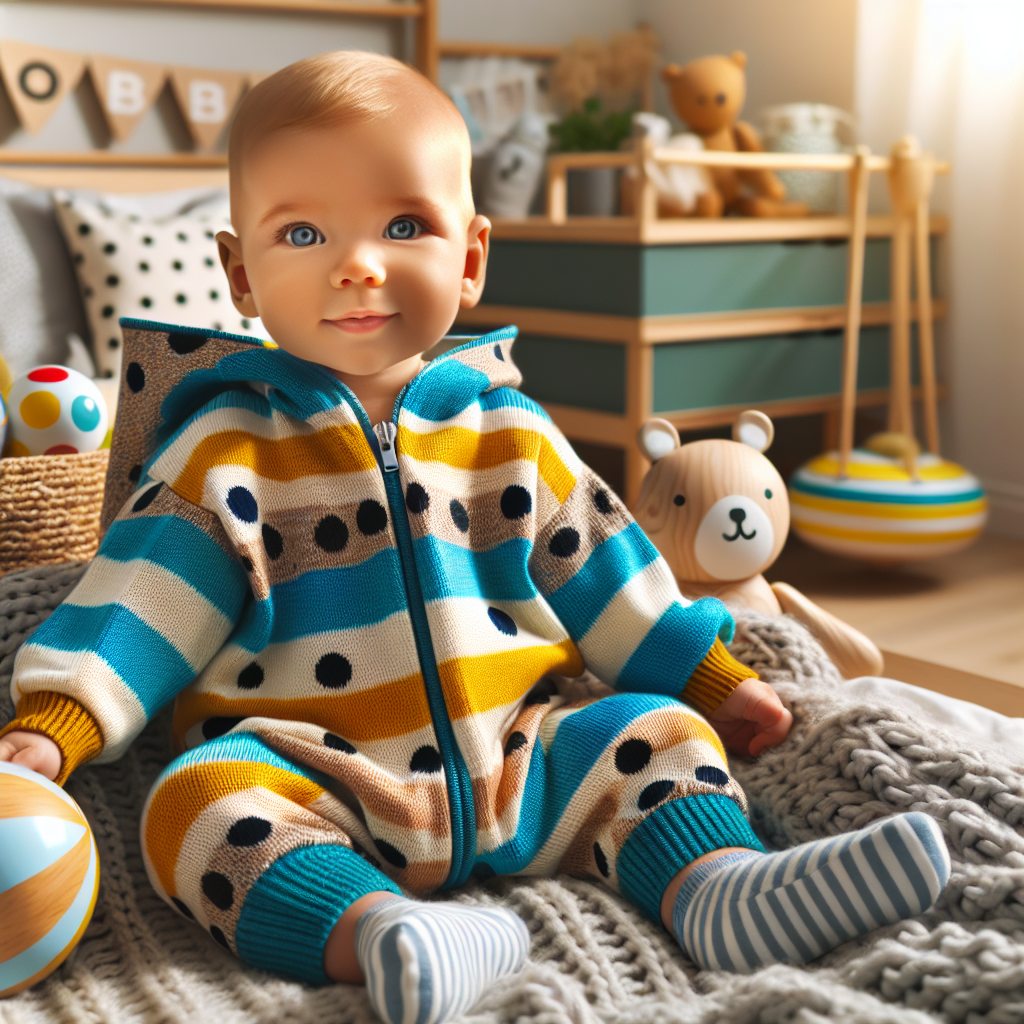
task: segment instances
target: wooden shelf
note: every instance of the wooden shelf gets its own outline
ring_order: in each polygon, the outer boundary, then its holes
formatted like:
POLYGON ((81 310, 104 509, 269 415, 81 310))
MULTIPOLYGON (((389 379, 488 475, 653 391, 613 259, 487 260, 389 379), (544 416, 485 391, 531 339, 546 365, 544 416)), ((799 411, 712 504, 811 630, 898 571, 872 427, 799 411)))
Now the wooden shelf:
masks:
POLYGON ((227 167, 227 156, 222 154, 209 155, 188 153, 142 154, 102 150, 75 152, 47 152, 0 149, 0 166, 11 166, 47 168, 86 167, 176 169, 218 169, 227 167))
POLYGON ((72 0, 82 5, 95 6, 134 6, 139 7, 168 6, 231 9, 288 13, 332 14, 392 18, 422 17, 425 3, 394 2, 383 0, 379 3, 348 0, 72 0))
POLYGON ((470 57, 487 57, 491 56, 543 61, 557 60, 562 51, 562 47, 540 45, 448 40, 438 43, 441 57, 461 58, 470 57))

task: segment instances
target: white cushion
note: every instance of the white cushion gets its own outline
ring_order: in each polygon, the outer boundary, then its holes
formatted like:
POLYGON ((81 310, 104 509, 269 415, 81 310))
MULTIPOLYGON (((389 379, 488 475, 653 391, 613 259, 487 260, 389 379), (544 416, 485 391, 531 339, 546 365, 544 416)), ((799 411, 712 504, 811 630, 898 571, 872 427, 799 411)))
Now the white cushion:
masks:
POLYGON ((73 258, 93 339, 95 361, 100 377, 120 377, 122 335, 117 320, 127 317, 268 338, 260 320, 244 318, 234 307, 220 262, 215 237, 218 230, 231 228, 227 192, 221 189, 200 194, 192 190, 160 197, 91 196, 59 190, 54 192, 55 209, 73 258))

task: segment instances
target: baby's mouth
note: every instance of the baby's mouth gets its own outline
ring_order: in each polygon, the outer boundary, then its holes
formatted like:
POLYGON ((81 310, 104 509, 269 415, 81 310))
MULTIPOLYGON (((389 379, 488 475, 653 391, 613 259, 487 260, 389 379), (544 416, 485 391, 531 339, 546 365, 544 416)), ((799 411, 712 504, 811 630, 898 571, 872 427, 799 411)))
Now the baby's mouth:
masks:
POLYGON ((357 311, 342 318, 327 320, 325 322, 347 333, 361 334, 375 331, 398 315, 397 313, 389 314, 384 314, 371 311, 357 311))

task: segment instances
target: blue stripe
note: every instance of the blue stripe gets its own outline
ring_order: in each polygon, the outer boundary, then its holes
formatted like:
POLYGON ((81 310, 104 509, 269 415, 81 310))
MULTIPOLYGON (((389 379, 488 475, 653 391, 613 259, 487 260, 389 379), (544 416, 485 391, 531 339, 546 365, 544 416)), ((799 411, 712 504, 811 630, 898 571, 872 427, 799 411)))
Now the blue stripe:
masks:
POLYGON ((258 652, 269 643, 280 643, 324 632, 351 629, 376 624, 407 608, 404 595, 399 557, 394 548, 385 548, 360 564, 310 572, 272 587, 268 598, 251 607, 232 640, 249 651, 258 652))
POLYGON ((573 577, 546 598, 574 641, 580 640, 590 629, 618 591, 659 557, 659 553, 636 523, 631 524, 596 546, 586 561, 573 577))
POLYGON ((703 598, 693 604, 685 607, 676 601, 650 630, 628 660, 615 684, 617 690, 652 692, 678 697, 685 696, 684 689, 690 677, 707 654, 716 639, 725 633, 724 641, 732 638, 733 621, 724 604, 713 598, 703 598))
POLYGON ((430 365, 415 378, 402 406, 421 418, 436 421, 444 421, 460 413, 477 400, 478 396, 491 388, 491 381, 485 373, 450 358, 430 365))
POLYGON ((529 601, 539 596, 526 568, 532 546, 531 542, 522 538, 515 538, 486 551, 472 551, 432 535, 427 535, 414 541, 413 546, 420 575, 424 600, 428 602, 449 598, 478 598, 497 601, 529 601))
POLYGON ((163 635, 125 607, 115 604, 85 607, 62 603, 31 637, 30 643, 67 652, 91 651, 108 663, 138 698, 149 718, 194 678, 195 672, 185 659, 163 635))
POLYGON ((926 494, 913 495, 881 490, 856 490, 815 484, 794 473, 790 481, 790 491, 794 493, 805 493, 838 500, 844 500, 907 505, 933 505, 948 504, 953 505, 977 500, 985 496, 985 492, 980 489, 939 494, 926 494))
POLYGON ((508 408, 518 408, 523 409, 550 423, 550 416, 537 402, 512 387, 505 386, 487 392, 479 396, 478 403, 483 410, 489 411, 508 408))
POLYGON ((239 564, 203 530, 183 518, 172 516, 147 517, 114 520, 100 545, 99 554, 113 561, 122 562, 142 558, 173 573, 192 586, 232 622, 237 618, 249 590, 245 573, 239 564))

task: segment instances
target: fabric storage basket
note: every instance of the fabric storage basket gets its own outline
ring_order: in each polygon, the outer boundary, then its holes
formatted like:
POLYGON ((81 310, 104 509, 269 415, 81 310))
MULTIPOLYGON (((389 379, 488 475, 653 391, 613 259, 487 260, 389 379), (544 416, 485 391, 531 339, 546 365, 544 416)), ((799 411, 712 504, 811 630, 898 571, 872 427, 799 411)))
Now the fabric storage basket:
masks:
POLYGON ((0 575, 37 565, 89 560, 95 554, 99 541, 99 525, 109 453, 108 448, 97 451, 64 455, 48 455, 0 459, 0 575))

